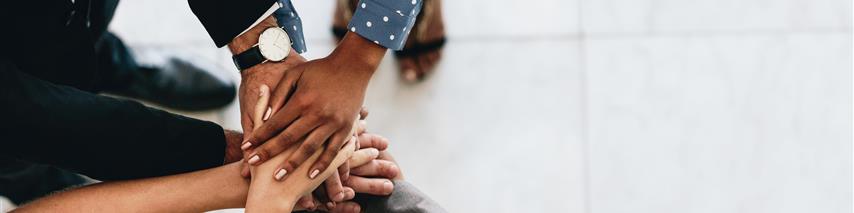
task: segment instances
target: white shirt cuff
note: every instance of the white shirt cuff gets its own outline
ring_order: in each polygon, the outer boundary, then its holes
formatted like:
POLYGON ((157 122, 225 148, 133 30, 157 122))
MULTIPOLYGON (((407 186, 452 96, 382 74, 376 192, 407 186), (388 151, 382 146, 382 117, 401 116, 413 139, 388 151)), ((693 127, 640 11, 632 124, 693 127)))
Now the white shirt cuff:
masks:
POLYGON ((240 36, 252 28, 257 25, 265 19, 271 15, 278 9, 281 7, 279 4, 278 0, 277 2, 274 2, 272 6, 261 16, 251 25, 235 37, 239 37, 240 36))

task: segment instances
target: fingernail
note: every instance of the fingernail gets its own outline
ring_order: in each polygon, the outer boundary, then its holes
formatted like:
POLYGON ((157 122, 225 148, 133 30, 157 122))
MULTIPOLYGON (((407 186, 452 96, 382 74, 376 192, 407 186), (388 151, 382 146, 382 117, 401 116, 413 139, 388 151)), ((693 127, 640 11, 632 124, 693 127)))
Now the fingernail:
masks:
POLYGON ((317 207, 317 206, 316 202, 312 200, 313 201, 309 201, 309 204, 310 208, 308 208, 312 211, 315 211, 317 207))
POLYGON ((336 205, 332 202, 327 202, 326 204, 329 209, 333 209, 335 206, 336 205))
POLYGON ((379 155, 379 151, 378 150, 374 148, 370 148, 369 151, 370 156, 375 157, 377 157, 379 155))
POLYGON ((388 192, 391 192, 393 189, 393 184, 389 181, 387 181, 383 183, 383 189, 388 192))
POLYGON ((268 120, 271 115, 272 110, 271 107, 267 107, 269 108, 267 109, 263 118, 264 121, 268 120))
POLYGON ((319 173, 320 172, 319 169, 315 169, 314 172, 313 170, 309 176, 310 179, 314 179, 319 173))
POLYGON ((260 157, 257 155, 255 155, 249 159, 248 163, 252 165, 253 165, 259 161, 260 161, 260 157))
POLYGON ((259 97, 261 97, 265 96, 269 89, 266 85, 262 85, 259 90, 259 97))
POLYGON ((342 191, 338 193, 335 198, 337 202, 338 201, 343 201, 344 199, 345 193, 342 191))
POLYGON ((275 179, 277 180, 281 180, 287 173, 288 172, 284 169, 279 169, 279 170, 275 175, 275 179))
POLYGON ((405 79, 411 81, 412 81, 416 80, 417 76, 416 71, 411 69, 405 71, 405 79))
POLYGON ((245 151, 246 150, 252 145, 251 142, 248 141, 244 143, 240 148, 245 151))

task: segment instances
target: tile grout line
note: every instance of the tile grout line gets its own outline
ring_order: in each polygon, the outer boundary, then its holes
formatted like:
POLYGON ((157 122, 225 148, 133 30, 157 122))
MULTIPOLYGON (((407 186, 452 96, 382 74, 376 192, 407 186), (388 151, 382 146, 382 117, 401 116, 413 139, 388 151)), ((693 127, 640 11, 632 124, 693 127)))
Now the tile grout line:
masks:
POLYGON ((585 61, 586 34, 584 30, 582 8, 583 1, 579 0, 577 9, 578 33, 578 59, 579 81, 580 101, 581 139, 581 150, 582 174, 583 211, 586 213, 592 213, 591 181, 590 180, 592 175, 591 173, 589 141, 588 101, 588 94, 586 62, 585 61))

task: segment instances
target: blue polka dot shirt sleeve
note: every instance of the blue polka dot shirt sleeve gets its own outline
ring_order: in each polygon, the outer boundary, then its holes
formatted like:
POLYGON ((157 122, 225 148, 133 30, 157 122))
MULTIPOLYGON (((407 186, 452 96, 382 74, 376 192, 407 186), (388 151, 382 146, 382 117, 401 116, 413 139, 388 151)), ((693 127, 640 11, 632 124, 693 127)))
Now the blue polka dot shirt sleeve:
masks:
POLYGON ((294 8, 290 0, 278 0, 278 3, 280 6, 273 14, 277 20, 277 24, 285 30, 289 37, 291 41, 291 46, 296 52, 301 54, 306 52, 307 50, 303 33, 302 23, 300 18, 298 14, 294 8))
POLYGON ((417 16, 421 9, 422 4, 422 0, 360 0, 357 5, 356 10, 348 26, 349 30, 358 34, 363 37, 389 49, 396 50, 401 50, 415 22, 417 16))

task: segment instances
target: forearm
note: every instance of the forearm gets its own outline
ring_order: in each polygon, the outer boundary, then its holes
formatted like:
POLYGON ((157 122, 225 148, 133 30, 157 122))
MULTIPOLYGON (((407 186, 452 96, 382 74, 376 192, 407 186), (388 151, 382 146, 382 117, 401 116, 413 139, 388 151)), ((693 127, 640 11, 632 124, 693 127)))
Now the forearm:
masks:
POLYGON ((92 185, 55 194, 35 201, 15 210, 15 212, 200 212, 221 209, 243 207, 249 186, 248 181, 239 175, 239 163, 233 163, 228 165, 205 170, 176 175, 138 180, 107 182, 92 185))
POLYGON ((338 64, 346 64, 350 67, 357 67, 360 69, 352 69, 367 73, 368 77, 376 70, 385 54, 387 49, 368 40, 353 32, 348 32, 342 40, 330 55, 329 57, 338 62, 338 64))

